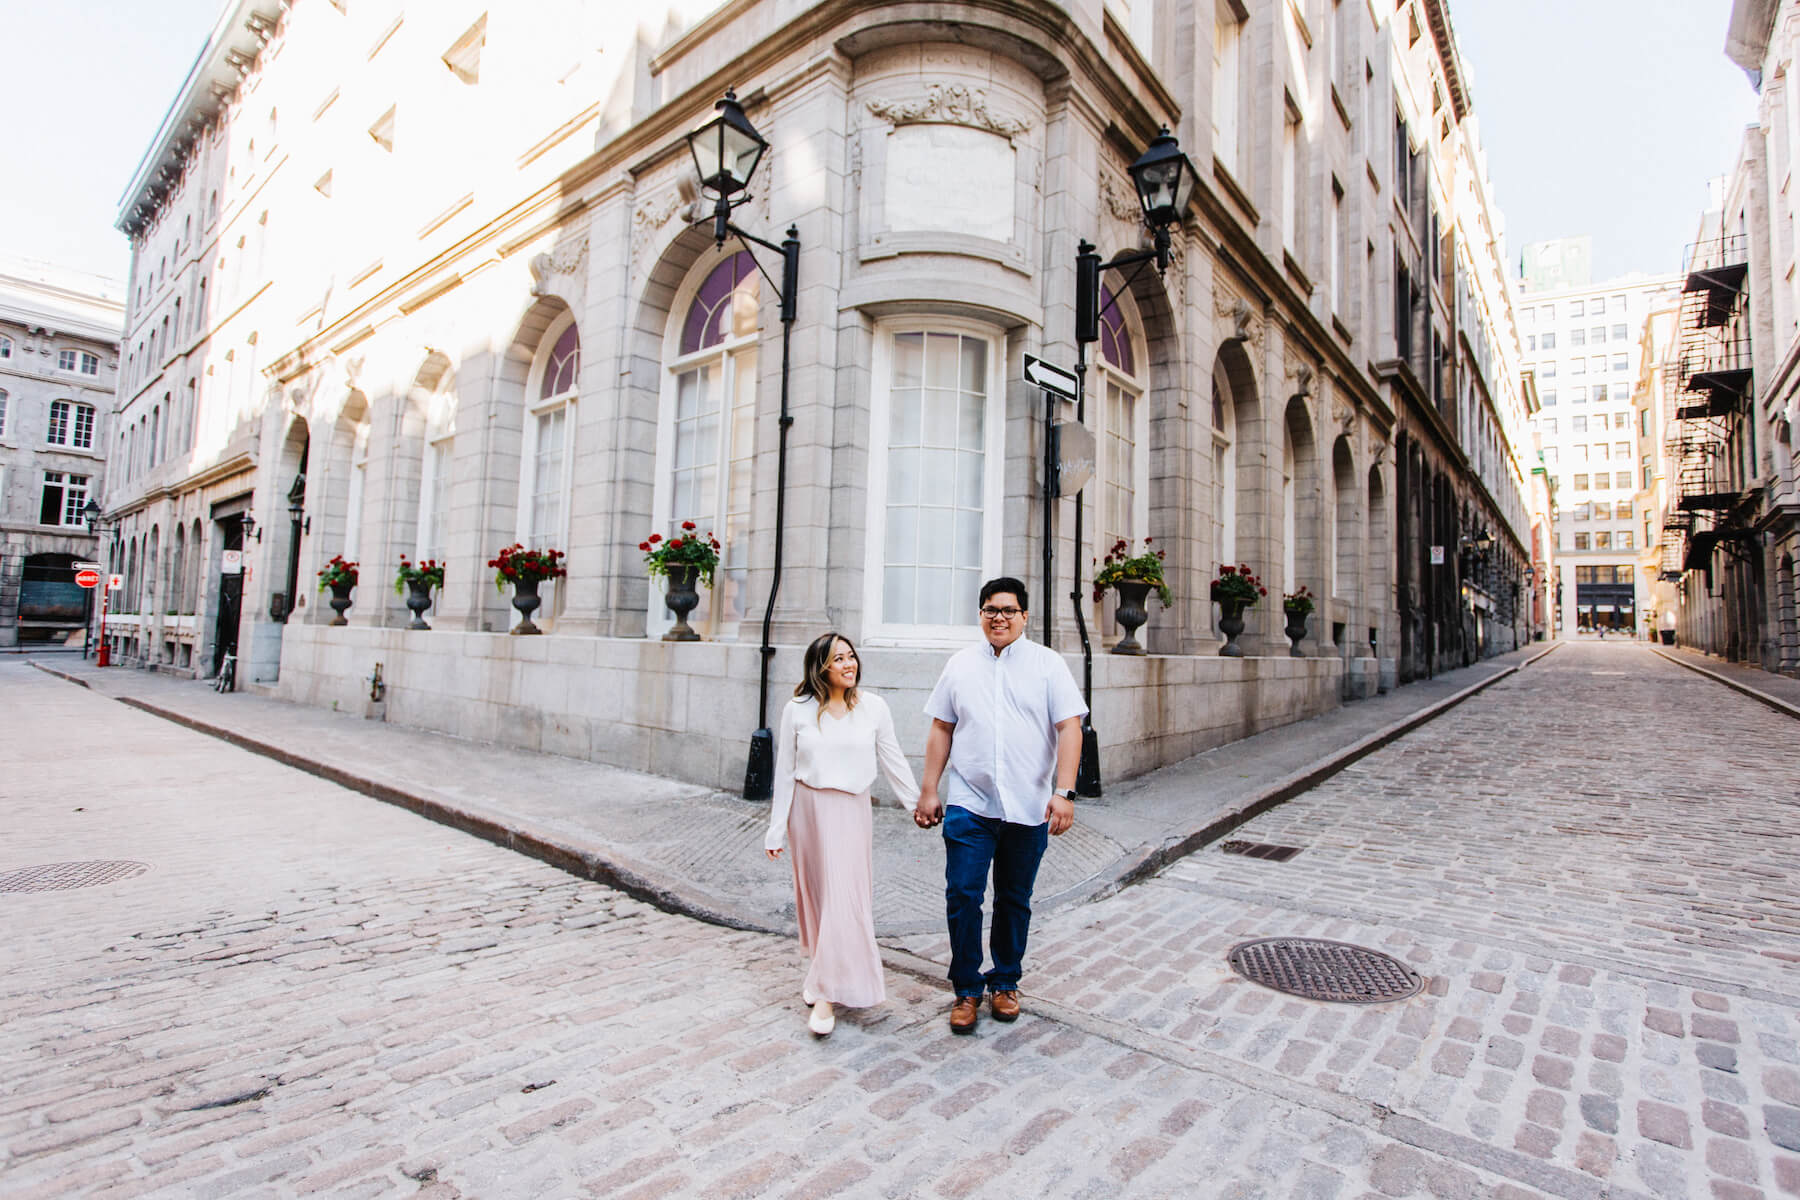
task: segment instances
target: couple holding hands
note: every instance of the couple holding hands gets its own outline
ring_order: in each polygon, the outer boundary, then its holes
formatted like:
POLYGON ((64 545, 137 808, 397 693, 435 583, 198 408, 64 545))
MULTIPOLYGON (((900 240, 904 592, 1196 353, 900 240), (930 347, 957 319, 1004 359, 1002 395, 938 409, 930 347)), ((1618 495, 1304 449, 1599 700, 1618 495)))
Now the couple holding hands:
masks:
POLYGON ((831 632, 812 642, 804 657, 804 677, 780 715, 773 806, 764 850, 775 860, 790 846, 801 947, 812 959, 802 987, 812 1032, 825 1037, 835 1025, 834 1006, 869 1007, 885 1000, 882 965, 874 937, 870 788, 880 767, 920 828, 944 826, 946 914, 951 947, 952 1033, 975 1031, 982 995, 989 993, 993 1019, 1014 1021, 1035 876, 1050 835, 1060 835, 1073 824, 1073 797, 1086 705, 1064 661, 1054 652, 1023 637, 1028 618, 1026 589, 1019 580, 1001 576, 980 589, 981 641, 956 653, 946 665, 923 710, 930 719, 922 784, 916 784, 883 699, 860 689, 860 665, 850 640, 831 632), (989 945, 992 967, 983 973, 983 904, 991 868, 995 898, 989 945))

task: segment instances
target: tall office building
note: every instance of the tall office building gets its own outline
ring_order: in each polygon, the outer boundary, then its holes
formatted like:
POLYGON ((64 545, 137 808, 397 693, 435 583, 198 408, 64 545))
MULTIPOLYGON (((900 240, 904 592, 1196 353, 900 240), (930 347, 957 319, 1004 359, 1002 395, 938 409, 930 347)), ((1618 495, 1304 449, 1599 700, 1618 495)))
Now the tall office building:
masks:
POLYGON ((1632 392, 1639 373, 1644 320, 1657 300, 1679 290, 1679 277, 1635 274, 1597 283, 1588 280, 1588 237, 1534 243, 1525 249, 1518 310, 1526 367, 1535 373, 1541 408, 1533 418, 1556 497, 1556 629, 1565 635, 1578 630, 1639 630, 1646 606, 1636 565, 1643 525, 1636 508, 1642 470, 1655 453, 1657 432, 1644 430, 1633 409, 1632 392))

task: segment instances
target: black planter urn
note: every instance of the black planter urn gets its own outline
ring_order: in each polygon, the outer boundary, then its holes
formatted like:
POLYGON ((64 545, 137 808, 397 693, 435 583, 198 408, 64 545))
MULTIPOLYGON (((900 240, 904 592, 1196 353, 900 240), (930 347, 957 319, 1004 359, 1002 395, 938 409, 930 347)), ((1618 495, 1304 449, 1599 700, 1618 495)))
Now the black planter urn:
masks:
POLYGON ((1240 599, 1218 599, 1221 613, 1219 627, 1226 639, 1219 652, 1221 656, 1238 657, 1244 656, 1244 652, 1237 642, 1238 637, 1243 633, 1245 626, 1243 615, 1248 606, 1247 602, 1240 599))
POLYGON ((432 605, 430 581, 419 579, 409 579, 407 583, 408 593, 405 599, 405 605, 412 614, 412 620, 408 628, 414 630, 428 630, 432 627, 422 618, 424 614, 432 605))
POLYGON ((531 615, 542 604, 538 591, 540 580, 522 578, 515 581, 512 605, 520 614, 520 622, 509 631, 514 635, 538 635, 543 632, 531 620, 531 615))
POLYGON ((356 584, 348 582, 334 582, 329 585, 332 595, 329 604, 335 614, 333 620, 329 622, 329 626, 346 626, 348 622, 344 614, 353 604, 351 593, 356 584))
POLYGON ((1119 597, 1114 618, 1125 634, 1112 648, 1112 654, 1139 656, 1146 655, 1145 647, 1135 639, 1136 630, 1148 620, 1147 600, 1152 584, 1135 580, 1119 580, 1113 585, 1119 597))
POLYGON ((1290 642, 1290 657, 1300 658, 1305 656, 1299 645, 1307 633, 1307 620, 1309 614, 1302 612, 1287 611, 1284 633, 1290 642))
POLYGON ((691 642, 701 640, 699 633, 688 624, 687 617, 700 602, 696 587, 700 568, 691 564, 671 564, 667 567, 665 603, 676 619, 675 625, 663 635, 663 640, 673 642, 691 642))

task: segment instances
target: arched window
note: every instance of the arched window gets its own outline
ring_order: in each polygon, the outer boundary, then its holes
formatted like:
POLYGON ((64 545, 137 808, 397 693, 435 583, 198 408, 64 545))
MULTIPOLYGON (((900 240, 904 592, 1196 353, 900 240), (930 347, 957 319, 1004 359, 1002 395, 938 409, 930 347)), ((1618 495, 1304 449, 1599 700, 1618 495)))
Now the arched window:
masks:
POLYGON ((0 360, 10 359, 13 355, 13 343, 10 337, 0 336, 0 360))
POLYGON ((1297 570, 1298 531, 1297 502, 1297 466, 1292 434, 1284 425, 1281 466, 1282 511, 1281 592, 1294 591, 1298 587, 1297 570))
POLYGON ((135 613, 140 611, 139 596, 139 555, 138 540, 134 538, 130 542, 127 556, 125 610, 135 613))
POLYGON ((343 555, 344 559, 355 562, 359 559, 371 424, 365 416, 355 427, 351 455, 343 555))
POLYGON ((1238 558, 1236 546, 1237 502, 1235 409, 1228 387, 1215 372, 1212 382, 1212 414, 1214 457, 1212 518, 1213 522, 1213 548, 1216 565, 1236 564, 1238 558))
POLYGON ((7 424, 8 412, 8 394, 4 389, 0 389, 0 436, 4 436, 7 424))
POLYGON ((151 416, 150 434, 147 455, 147 467, 153 468, 158 460, 158 453, 157 448, 159 443, 162 417, 162 405, 158 404, 153 409, 151 416))
POLYGON ((166 608, 172 614, 179 614, 186 611, 185 604, 185 586, 187 577, 185 555, 185 532, 183 527, 177 523, 174 534, 168 594, 166 608))
POLYGON ((184 590, 186 601, 185 613, 191 615, 198 612, 200 605, 200 585, 203 542, 203 534, 201 522, 197 518, 192 524, 188 545, 189 549, 188 575, 184 590))
POLYGON ((420 495, 421 511, 414 554, 419 560, 434 559, 441 561, 445 558, 457 403, 455 375, 448 371, 431 398, 427 415, 420 495))
MULTIPOLYGON (((746 611, 757 383, 760 277, 750 253, 741 251, 711 267, 676 306, 665 346, 666 378, 659 431, 659 452, 653 522, 658 532, 673 537, 684 522, 693 521, 699 533, 714 532, 721 544, 721 561, 710 596, 702 589, 702 608, 691 617, 716 638, 733 639, 746 611)), ((652 630, 668 623, 668 613, 653 600, 649 617, 652 630)))
POLYGON ((528 383, 527 395, 532 399, 525 423, 518 537, 527 547, 566 549, 566 526, 571 444, 579 395, 581 347, 579 333, 571 315, 565 313, 550 325, 541 341, 528 383))
MULTIPOLYGON (((138 611, 151 619, 157 611, 161 598, 161 566, 160 527, 152 526, 142 566, 142 591, 138 611)), ((148 637, 150 621, 146 620, 144 631, 148 637)))
POLYGON ((1100 373, 1103 386, 1102 407, 1102 434, 1097 493, 1101 494, 1100 531, 1102 550, 1120 539, 1129 543, 1144 535, 1148 494, 1139 486, 1146 473, 1147 443, 1147 408, 1142 402, 1144 389, 1138 372, 1142 357, 1118 296, 1103 287, 1100 320, 1100 373))

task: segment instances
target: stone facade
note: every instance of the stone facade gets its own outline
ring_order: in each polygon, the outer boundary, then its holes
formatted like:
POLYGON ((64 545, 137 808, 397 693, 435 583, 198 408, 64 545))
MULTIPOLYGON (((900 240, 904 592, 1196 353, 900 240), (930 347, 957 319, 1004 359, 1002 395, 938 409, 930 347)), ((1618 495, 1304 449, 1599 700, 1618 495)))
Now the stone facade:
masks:
POLYGON ((1800 44, 1800 5, 1791 0, 1735 0, 1727 31, 1727 55, 1745 70, 1759 94, 1758 122, 1745 130, 1734 169, 1700 223, 1688 265, 1703 269, 1727 260, 1747 267, 1739 302, 1746 361, 1753 378, 1747 403, 1724 419, 1717 484, 1737 497, 1737 506, 1697 525, 1710 536, 1701 553, 1686 556, 1676 599, 1676 636, 1682 644, 1781 673, 1800 676, 1800 590, 1795 569, 1800 557, 1800 468, 1793 430, 1800 417, 1800 366, 1796 366, 1800 289, 1790 268, 1799 227, 1786 182, 1800 153, 1800 130, 1793 119, 1795 85, 1789 67, 1800 44))
MULTIPOLYGON (((777 499, 784 517, 779 587, 768 616, 776 703, 791 685, 793 649, 829 626, 849 634, 901 689, 926 687, 949 649, 973 637, 974 589, 985 576, 1023 577, 1059 651, 1078 649, 1070 582, 1115 538, 1162 547, 1173 600, 1145 629, 1151 660, 1114 660, 1111 600, 1079 602, 1095 641, 1095 713, 1112 775, 1138 771, 1377 689, 1400 676, 1404 570, 1396 560, 1397 434, 1429 424, 1436 486, 1463 498, 1458 519, 1492 530, 1495 580, 1527 554, 1523 392, 1497 234, 1446 12, 1426 2, 1380 17, 1344 4, 1309 26, 1294 6, 1222 6, 1212 28, 1173 8, 1068 2, 785 5, 769 0, 690 5, 657 38, 569 3, 500 9, 454 0, 402 20, 301 0, 267 23, 249 3, 228 14, 174 110, 192 129, 152 145, 120 221, 137 242, 133 408, 139 426, 170 404, 191 443, 159 483, 142 468, 112 498, 141 543, 171 527, 201 541, 209 580, 221 546, 247 551, 236 638, 247 681, 320 703, 361 697, 377 660, 394 690, 386 716, 736 785, 744 741, 762 719, 758 644, 774 577, 777 499), (1126 167, 1166 123, 1201 171, 1166 270, 1112 271, 1083 416, 1100 446, 1077 547, 1075 500, 1044 501, 1044 397, 1021 379, 1024 355, 1074 364, 1075 253, 1084 237, 1111 258, 1146 238, 1126 167), (777 256, 713 238, 685 137, 730 85, 770 146, 734 223, 770 243, 791 226, 801 246, 796 321, 783 338, 777 256), (691 520, 725 543, 717 582, 693 620, 715 646, 666 646, 662 591, 646 578, 639 543, 691 520), (541 641, 506 637, 515 616, 484 563, 513 541, 567 552, 569 576, 544 589, 541 641), (1222 563, 1243 562, 1270 583, 1243 639, 1252 663, 1222 664, 1209 585, 1222 563), (412 631, 392 584, 401 555, 448 563, 428 632, 412 631), (349 629, 332 626, 309 581, 336 554, 361 564, 349 629), (1303 585, 1319 599, 1299 659, 1289 658, 1278 597, 1303 585), (1436 325, 1394 303, 1397 263, 1422 280, 1429 260, 1436 325), (163 310, 210 278, 212 300, 185 304, 203 331, 162 337, 163 310), (1428 390, 1415 324, 1447 348, 1428 390), (1389 192, 1398 157, 1418 184, 1404 211, 1389 192), (784 378, 789 417, 785 488, 776 494, 784 378), (698 754, 666 752, 670 737, 706 743, 698 754), (182 410, 189 380, 203 393, 197 416, 182 410)), ((1442 576, 1444 627, 1476 628, 1476 597, 1442 576)), ((1511 648, 1511 626, 1455 643, 1468 656, 1511 648)), ((196 589, 204 649, 213 585, 196 589)))
MULTIPOLYGON (((1517 300, 1526 367, 1534 373, 1540 406, 1532 421, 1559 502, 1555 521, 1557 632, 1570 635, 1579 630, 1640 634, 1653 605, 1650 582, 1639 575, 1639 552, 1655 542, 1662 518, 1661 507, 1644 508, 1645 467, 1654 468, 1666 433, 1659 406, 1634 402, 1634 388, 1655 364, 1645 362, 1648 317, 1679 295, 1679 277, 1634 275, 1594 283, 1578 268, 1558 273, 1554 287, 1536 286, 1528 274, 1517 300)), ((1545 243, 1528 248, 1547 258, 1545 243)))
POLYGON ((99 541, 81 512, 90 498, 98 501, 104 489, 123 307, 117 283, 39 263, 12 259, 0 263, 0 647, 81 637, 99 593, 74 586, 72 563, 97 560, 99 541))

